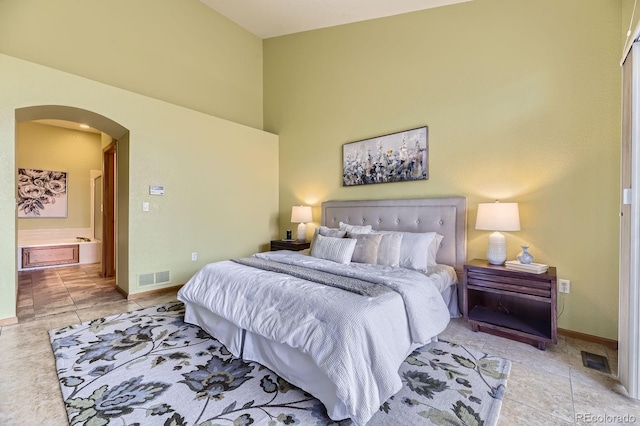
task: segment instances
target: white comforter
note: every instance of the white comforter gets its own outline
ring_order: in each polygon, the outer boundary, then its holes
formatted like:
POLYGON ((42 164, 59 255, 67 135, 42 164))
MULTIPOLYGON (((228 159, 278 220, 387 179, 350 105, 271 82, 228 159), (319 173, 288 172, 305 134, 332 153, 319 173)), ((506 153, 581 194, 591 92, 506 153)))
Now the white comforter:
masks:
POLYGON ((288 251, 279 251, 256 254, 260 258, 303 266, 383 284, 395 290, 375 299, 293 277, 241 265, 229 260, 206 265, 185 284, 178 294, 180 300, 202 306, 242 328, 280 343, 284 343, 309 355, 336 386, 338 399, 345 404, 353 421, 359 425, 364 425, 386 400, 403 386, 397 370, 412 348, 426 343, 443 331, 449 321, 449 312, 439 293, 427 275, 407 269, 360 264, 344 265, 288 251), (397 338, 402 335, 411 336, 406 339, 397 338))

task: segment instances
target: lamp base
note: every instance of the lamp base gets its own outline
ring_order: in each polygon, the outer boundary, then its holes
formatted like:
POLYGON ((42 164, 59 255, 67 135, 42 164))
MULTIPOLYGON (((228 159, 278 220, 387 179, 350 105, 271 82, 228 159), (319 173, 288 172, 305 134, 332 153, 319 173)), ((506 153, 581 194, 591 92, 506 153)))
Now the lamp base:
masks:
POLYGON ((301 242, 305 242, 306 240, 306 226, 304 223, 300 223, 298 226, 297 235, 297 241, 301 242))
POLYGON ((498 232, 493 232, 489 237, 489 241, 487 253, 487 259, 490 264, 497 265, 501 265, 505 262, 506 258, 506 241, 505 236, 498 232))

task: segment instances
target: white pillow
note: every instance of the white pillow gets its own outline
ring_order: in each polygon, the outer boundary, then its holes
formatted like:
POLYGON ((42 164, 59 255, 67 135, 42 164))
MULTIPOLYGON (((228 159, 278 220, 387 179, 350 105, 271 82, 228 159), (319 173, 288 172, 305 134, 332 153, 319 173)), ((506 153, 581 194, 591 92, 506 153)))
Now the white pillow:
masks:
MULTIPOLYGON (((400 250, 400 255, 399 266, 410 269, 425 271, 428 266, 429 248, 436 238, 436 232, 417 233, 409 232, 398 232, 403 235, 400 250)), ((381 233, 394 233, 391 231, 378 231, 381 233)), ((435 253, 433 257, 435 263, 435 253)))
POLYGON ((381 241, 378 250, 377 264, 380 265, 397 267, 399 266, 401 245, 403 235, 400 233, 383 233, 381 241))
POLYGON ((346 231, 342 231, 336 228, 331 228, 324 226, 320 226, 315 229, 314 234, 311 241, 310 248, 312 249, 315 244, 317 235, 321 235, 327 237, 343 238, 346 237, 346 231))
POLYGON ((335 228, 330 228, 325 226, 321 226, 317 228, 317 233, 318 233, 323 236, 330 237, 343 238, 345 237, 347 233, 346 231, 335 228))
POLYGON ((339 229, 345 231, 349 234, 368 234, 372 232, 372 226, 370 225, 352 225, 341 222, 339 222, 339 229))
POLYGON ((356 240, 354 239, 330 237, 325 237, 319 234, 315 238, 310 253, 311 256, 328 260, 343 264, 349 264, 351 260, 356 244, 356 240))
POLYGON ((352 239, 356 240, 356 244, 351 261, 353 262, 371 264, 375 265, 377 263, 378 251, 383 235, 379 234, 375 234, 352 234, 352 239))
POLYGON ((432 267, 437 265, 436 259, 437 253, 441 245, 442 239, 443 241, 444 236, 436 233, 434 238, 430 244, 428 249, 427 256, 427 266, 432 267))

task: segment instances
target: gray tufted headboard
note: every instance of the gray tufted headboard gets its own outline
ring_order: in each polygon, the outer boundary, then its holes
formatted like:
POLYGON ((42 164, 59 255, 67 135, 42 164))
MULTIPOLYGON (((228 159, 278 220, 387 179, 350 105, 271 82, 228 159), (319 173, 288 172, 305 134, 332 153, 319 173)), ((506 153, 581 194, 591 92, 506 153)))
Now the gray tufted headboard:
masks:
POLYGON ((462 197, 444 198, 351 201, 327 201, 322 203, 322 225, 337 229, 340 221, 354 225, 372 225, 373 230, 381 230, 412 232, 428 232, 432 231, 444 236, 442 243, 437 255, 437 263, 453 266, 456 270, 461 271, 466 260, 466 198, 462 197))

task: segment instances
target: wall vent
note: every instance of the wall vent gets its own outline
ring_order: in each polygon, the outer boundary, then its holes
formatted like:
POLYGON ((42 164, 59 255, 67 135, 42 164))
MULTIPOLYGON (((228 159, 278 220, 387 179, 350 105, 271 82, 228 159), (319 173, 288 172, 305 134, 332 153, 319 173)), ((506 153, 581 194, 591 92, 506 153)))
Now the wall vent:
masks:
POLYGON ((597 370, 607 374, 612 374, 609 366, 607 357, 600 355, 584 351, 581 352, 583 363, 585 367, 597 370))
POLYGON ((150 285, 155 283, 154 278, 154 273, 150 273, 148 274, 139 275, 139 285, 150 285))
POLYGON ((170 271, 161 271, 163 272, 159 272, 155 273, 155 283, 165 283, 170 281, 170 271))

